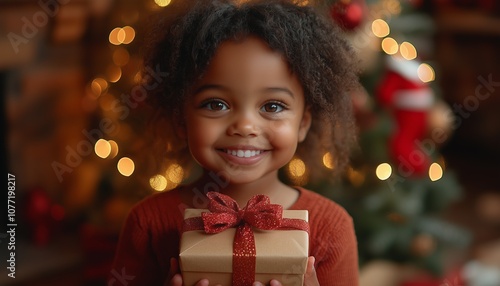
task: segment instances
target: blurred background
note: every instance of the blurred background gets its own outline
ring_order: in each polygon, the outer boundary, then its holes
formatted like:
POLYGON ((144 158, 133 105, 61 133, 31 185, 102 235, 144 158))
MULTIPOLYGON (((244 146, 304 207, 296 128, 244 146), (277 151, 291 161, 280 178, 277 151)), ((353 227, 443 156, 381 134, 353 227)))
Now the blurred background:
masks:
MULTIPOLYGON (((360 140, 350 168, 340 182, 316 181, 301 159, 296 157, 282 172, 283 180, 308 187, 340 203, 353 216, 358 237, 361 285, 440 285, 500 285, 500 81, 500 2, 492 0, 341 0, 325 2, 324 11, 342 27, 361 60, 363 89, 352 93, 360 140)), ((144 150, 150 148, 151 136, 146 133, 148 109, 143 104, 148 89, 141 84, 141 54, 149 16, 169 4, 169 0, 126 1, 122 0, 0 0, 0 89, 3 95, 1 118, 4 132, 2 168, 9 182, 14 182, 15 217, 8 216, 8 191, 2 196, 0 285, 106 285, 121 225, 131 206, 147 195, 172 189, 190 175, 181 166, 173 163, 156 175, 144 150), (17 224, 15 236, 16 279, 10 279, 8 243, 13 240, 7 230, 12 217, 17 224)), ((323 159, 325 171, 335 170, 335 160, 328 152, 323 159)), ((147 72, 161 80, 161 75, 153 67, 147 72)))

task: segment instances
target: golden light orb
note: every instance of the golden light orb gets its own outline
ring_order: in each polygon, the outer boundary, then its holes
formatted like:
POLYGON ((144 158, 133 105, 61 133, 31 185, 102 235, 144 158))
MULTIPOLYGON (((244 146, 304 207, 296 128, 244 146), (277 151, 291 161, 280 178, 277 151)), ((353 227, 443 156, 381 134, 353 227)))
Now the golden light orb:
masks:
POLYGON ((392 167, 387 163, 383 163, 379 165, 378 165, 376 169, 376 175, 378 179, 383 180, 387 180, 392 174, 392 167))
POLYGON ((132 159, 131 159, 127 157, 123 157, 118 161, 117 168, 121 175, 129 177, 128 176, 132 175, 135 169, 135 165, 132 159))
POLYGON ((100 139, 95 143, 94 150, 97 156, 104 159, 108 157, 110 155, 111 151, 111 146, 108 141, 103 139, 100 139))

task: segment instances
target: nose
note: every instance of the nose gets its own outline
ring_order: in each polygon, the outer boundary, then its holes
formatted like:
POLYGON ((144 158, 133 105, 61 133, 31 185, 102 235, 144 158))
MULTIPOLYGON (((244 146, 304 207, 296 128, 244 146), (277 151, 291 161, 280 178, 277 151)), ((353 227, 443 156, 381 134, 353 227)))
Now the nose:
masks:
POLYGON ((258 119, 253 115, 248 112, 237 114, 233 115, 232 121, 227 130, 228 135, 235 136, 240 136, 244 137, 257 136, 259 132, 258 119))

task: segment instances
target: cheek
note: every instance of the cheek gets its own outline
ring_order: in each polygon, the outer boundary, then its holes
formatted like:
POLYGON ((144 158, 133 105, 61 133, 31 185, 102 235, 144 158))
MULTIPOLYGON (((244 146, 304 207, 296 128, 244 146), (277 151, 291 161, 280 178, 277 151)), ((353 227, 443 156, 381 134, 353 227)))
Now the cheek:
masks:
POLYGON ((275 147, 279 148, 280 147, 286 147, 297 144, 298 140, 298 128, 295 123, 289 122, 274 121, 270 123, 269 127, 270 129, 270 137, 269 139, 275 147))

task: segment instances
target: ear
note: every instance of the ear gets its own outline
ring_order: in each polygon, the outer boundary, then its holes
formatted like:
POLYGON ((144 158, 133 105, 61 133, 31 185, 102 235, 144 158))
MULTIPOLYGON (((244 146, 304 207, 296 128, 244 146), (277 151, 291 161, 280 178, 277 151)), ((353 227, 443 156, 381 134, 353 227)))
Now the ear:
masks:
POLYGON ((298 141, 299 143, 304 141, 310 128, 312 121, 312 116, 311 112, 310 107, 306 107, 305 109, 300 123, 298 135, 298 141))

